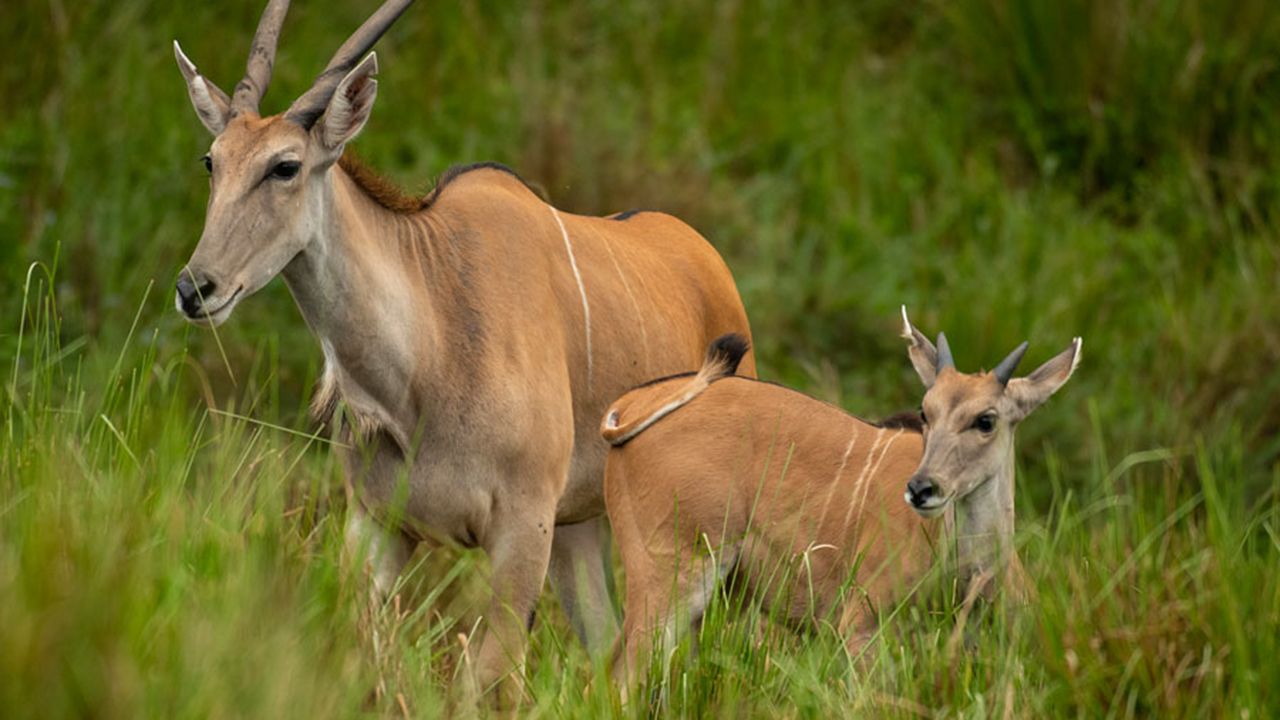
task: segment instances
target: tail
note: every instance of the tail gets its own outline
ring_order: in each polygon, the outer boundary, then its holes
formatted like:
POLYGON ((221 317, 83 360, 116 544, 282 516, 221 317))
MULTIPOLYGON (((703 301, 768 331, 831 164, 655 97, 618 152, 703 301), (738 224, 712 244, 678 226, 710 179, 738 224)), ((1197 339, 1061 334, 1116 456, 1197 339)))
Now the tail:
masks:
POLYGON ((731 333, 720 336, 709 345, 703 365, 699 371, 669 391, 655 396, 642 395, 632 398, 630 393, 617 401, 607 411, 601 430, 603 438, 613 446, 621 446, 662 418, 691 401, 715 380, 734 374, 750 346, 749 342, 741 335, 731 333))

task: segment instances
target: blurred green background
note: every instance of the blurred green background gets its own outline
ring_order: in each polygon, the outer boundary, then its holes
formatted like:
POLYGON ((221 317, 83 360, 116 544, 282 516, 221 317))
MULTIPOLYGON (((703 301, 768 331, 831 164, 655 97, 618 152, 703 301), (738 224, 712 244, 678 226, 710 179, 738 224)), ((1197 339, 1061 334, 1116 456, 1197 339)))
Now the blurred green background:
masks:
MULTIPOLYGON (((1244 533, 1223 552, 1245 554, 1261 536, 1257 568, 1276 567, 1274 524, 1280 448, 1280 5, 1270 0, 939 0, 647 2, 420 2, 379 42, 380 90, 372 119, 351 149, 388 177, 422 192, 451 164, 493 159, 510 165, 560 208, 589 215, 647 207, 677 214, 704 234, 728 259, 751 317, 762 373, 869 417, 917 405, 920 391, 897 335, 900 303, 928 334, 946 329, 963 370, 992 365, 1024 338, 1032 341, 1027 370, 1083 335, 1083 364, 1070 385, 1020 430, 1020 513, 1051 528, 1065 501, 1122 497, 1168 514, 1192 501, 1184 542, 1192 543, 1214 512, 1244 533), (1210 474, 1221 482, 1221 498, 1204 488, 1210 474)), ((38 600, 77 587, 37 569, 98 532, 68 519, 79 506, 58 493, 97 479, 163 484, 100 503, 104 517, 140 504, 142 537, 191 537, 186 524, 155 535, 155 498, 202 498, 195 488, 244 483, 264 470, 244 460, 297 452, 304 446, 286 432, 259 439, 259 425, 222 426, 212 407, 308 433, 304 411, 320 357, 281 281, 242 305, 217 337, 188 327, 172 308, 172 284, 200 234, 208 188, 200 162, 210 139, 191 111, 170 47, 176 37, 203 73, 228 90, 239 79, 262 2, 177 3, 136 0, 8 1, 0 33, 0 362, 6 406, 0 508, 0 614, 38 629, 47 618, 38 600), (43 556, 33 549, 54 515, 69 523, 43 556)), ((264 113, 284 110, 375 5, 374 1, 296 2, 285 27, 264 113)), ((302 529, 276 518, 266 527, 305 537, 340 499, 328 451, 312 446, 302 459, 278 468, 267 502, 307 508, 302 529)), ((29 645, 10 645, 13 666, 63 641, 33 629, 29 645)), ((1139 682, 1121 660, 1100 658, 1098 682, 1139 682)), ((1244 680, 1228 680, 1206 706, 1221 711, 1244 680)), ((1153 689, 1138 709, 1187 709, 1153 689)), ((1141 537, 1119 533, 1110 549, 1125 558, 1141 537)), ((133 635, 106 627, 83 631, 107 644, 133 635)), ((64 625, 96 622, 88 605, 64 625)), ((120 558, 90 554, 83 567, 120 558)))
MULTIPOLYGON (((1032 439, 1051 433, 1073 450, 1088 440, 1082 408, 1092 401, 1108 441, 1119 448, 1182 445, 1203 434, 1241 433, 1258 470, 1272 467, 1280 428, 1280 324, 1275 319, 1280 142, 1280 14, 1270 2, 1027 2, 970 0, 946 3, 424 3, 407 14, 379 44, 384 66, 378 107, 353 151, 405 186, 423 190, 451 164, 494 159, 511 165, 564 210, 598 214, 638 207, 668 210, 700 229, 729 259, 747 303, 766 375, 805 386, 869 414, 914 405, 918 394, 896 334, 896 307, 904 302, 925 332, 949 331, 963 367, 990 366, 1024 337, 1034 344, 1028 364, 1044 359, 1076 335, 1085 337, 1085 369, 1053 418, 1028 425, 1032 439)), ((56 259, 63 342, 84 337, 84 354, 117 349, 148 283, 156 285, 140 320, 169 353, 188 342, 217 385, 226 377, 209 334, 191 333, 169 307, 171 283, 199 237, 207 191, 199 161, 210 140, 190 109, 169 46, 177 37, 203 72, 227 89, 239 79, 261 2, 151 3, 132 2, 18 3, 4 25, 0 143, 1 316, 7 317, 0 352, 10 358, 27 264, 56 259)), ((264 112, 278 111, 299 94, 374 3, 298 3, 289 17, 264 112)), ((318 356, 280 282, 224 329, 224 345, 233 368, 249 363, 265 334, 279 336, 283 393, 304 396, 318 356)))

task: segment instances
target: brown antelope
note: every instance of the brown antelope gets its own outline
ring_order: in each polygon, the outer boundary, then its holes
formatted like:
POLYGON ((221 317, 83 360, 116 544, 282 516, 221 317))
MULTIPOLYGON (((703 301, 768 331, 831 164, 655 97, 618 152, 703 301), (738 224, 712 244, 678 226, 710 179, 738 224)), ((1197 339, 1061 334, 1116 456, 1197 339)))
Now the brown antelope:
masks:
POLYGON ((224 323, 238 303, 281 274, 323 351, 325 368, 313 408, 324 417, 341 405, 358 450, 347 453, 350 545, 366 554, 378 593, 388 593, 418 540, 441 538, 485 549, 492 562, 493 599, 484 616, 486 631, 473 660, 475 679, 485 688, 521 666, 535 602, 549 573, 570 619, 589 647, 601 650, 617 633, 606 587, 602 478, 606 447, 596 432, 606 404, 643 378, 697 367, 708 341, 726 332, 749 333, 747 317, 727 266, 705 239, 680 220, 655 211, 596 218, 563 213, 540 199, 510 170, 491 163, 450 170, 425 198, 406 198, 343 153, 369 117, 376 94, 376 56, 368 50, 412 0, 388 0, 344 43, 311 88, 280 115, 260 117, 256 108, 267 86, 287 1, 270 0, 255 34, 245 77, 229 97, 201 75, 174 42, 176 57, 198 117, 215 138, 204 161, 210 172, 210 193, 203 235, 177 283, 177 306, 193 323, 224 323))
POLYGON ((1081 339, 1025 378, 1011 377, 1028 344, 1024 343, 989 373, 958 373, 944 334, 936 347, 910 323, 903 308, 904 331, 912 364, 926 388, 920 417, 902 416, 874 425, 788 388, 731 375, 749 344, 742 338, 727 336, 712 343, 700 372, 655 381, 630 392, 609 407, 601 429, 609 444, 604 494, 626 574, 624 632, 615 651, 615 673, 622 682, 638 678, 650 640, 658 632, 669 643, 681 628, 698 622, 717 586, 727 577, 792 623, 836 616, 852 651, 872 638, 879 610, 904 597, 939 560, 937 548, 955 548, 956 569, 971 591, 992 592, 996 574, 1009 592, 1022 593, 1023 572, 1014 548, 1014 435, 1017 424, 1068 380, 1080 358, 1081 339), (795 569, 791 584, 777 581, 780 566, 795 569))

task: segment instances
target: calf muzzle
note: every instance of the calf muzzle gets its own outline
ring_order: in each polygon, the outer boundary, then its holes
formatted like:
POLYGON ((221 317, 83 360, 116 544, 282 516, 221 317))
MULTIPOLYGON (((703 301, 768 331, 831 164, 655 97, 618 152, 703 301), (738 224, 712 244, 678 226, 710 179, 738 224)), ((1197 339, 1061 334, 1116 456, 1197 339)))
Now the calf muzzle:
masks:
POLYGON ((912 507, 919 511, 932 509, 942 504, 943 500, 936 483, 930 476, 915 475, 909 480, 904 498, 912 507))

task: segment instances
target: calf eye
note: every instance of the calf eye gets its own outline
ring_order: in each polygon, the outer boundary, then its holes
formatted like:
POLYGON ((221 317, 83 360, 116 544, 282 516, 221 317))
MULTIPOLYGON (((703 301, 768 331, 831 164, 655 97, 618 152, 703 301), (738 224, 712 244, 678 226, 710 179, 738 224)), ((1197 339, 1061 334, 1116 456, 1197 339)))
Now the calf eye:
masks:
POLYGON ((212 174, 212 169, 213 165, 211 156, 206 154, 207 155, 202 156, 201 159, 208 173, 212 174))
POLYGON ((974 422, 973 427, 983 433, 990 433, 994 431, 996 424, 996 415, 989 413, 977 417, 974 422))
POLYGON ((300 162, 294 161, 283 161, 275 165, 271 170, 269 174, 272 178, 283 180, 291 179, 297 175, 300 169, 300 162))

